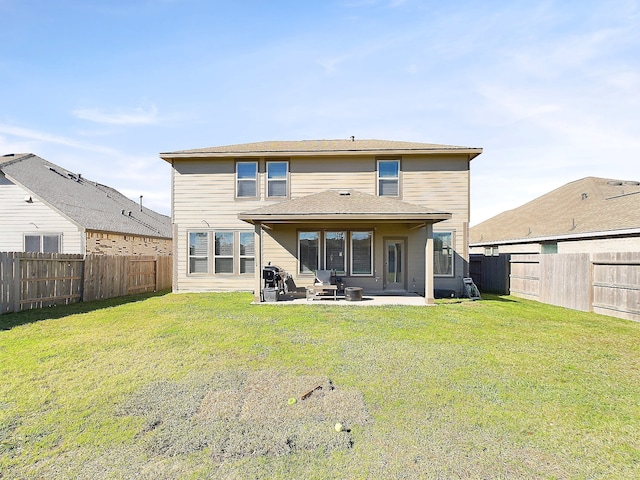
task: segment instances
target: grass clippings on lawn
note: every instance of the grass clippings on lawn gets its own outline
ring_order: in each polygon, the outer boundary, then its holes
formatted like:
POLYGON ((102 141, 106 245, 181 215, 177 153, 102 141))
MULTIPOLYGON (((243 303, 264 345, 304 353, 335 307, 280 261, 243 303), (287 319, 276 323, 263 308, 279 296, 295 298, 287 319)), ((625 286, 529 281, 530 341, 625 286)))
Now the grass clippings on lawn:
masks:
POLYGON ((209 448, 213 462, 263 456, 279 457, 306 450, 326 454, 334 450, 352 448, 354 442, 350 431, 352 427, 364 425, 370 421, 362 396, 358 391, 338 389, 327 377, 295 376, 273 370, 192 376, 179 382, 161 381, 145 385, 120 407, 119 414, 145 417, 145 424, 138 435, 149 453, 169 456, 186 455, 209 448), (339 421, 346 429, 339 433, 333 428, 339 421), (295 398, 296 402, 290 405, 289 398, 295 398))

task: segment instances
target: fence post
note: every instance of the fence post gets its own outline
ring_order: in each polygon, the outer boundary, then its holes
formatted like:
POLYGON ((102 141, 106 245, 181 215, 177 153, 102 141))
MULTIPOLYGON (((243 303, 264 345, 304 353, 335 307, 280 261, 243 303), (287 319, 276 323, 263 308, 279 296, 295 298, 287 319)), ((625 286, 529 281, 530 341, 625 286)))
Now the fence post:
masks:
POLYGON ((595 287, 594 282, 594 258, 593 253, 589 255, 589 299, 588 297, 589 312, 594 312, 594 291, 595 287))
POLYGON ((22 282, 21 269, 20 260, 20 256, 17 252, 15 255, 14 253, 13 268, 13 276, 14 280, 13 287, 13 293, 12 298, 13 304, 10 309, 14 312, 19 312, 21 304, 22 282))
POLYGON ((160 289, 158 288, 159 284, 159 259, 157 255, 154 258, 154 265, 155 279, 154 290, 152 291, 156 292, 160 289))

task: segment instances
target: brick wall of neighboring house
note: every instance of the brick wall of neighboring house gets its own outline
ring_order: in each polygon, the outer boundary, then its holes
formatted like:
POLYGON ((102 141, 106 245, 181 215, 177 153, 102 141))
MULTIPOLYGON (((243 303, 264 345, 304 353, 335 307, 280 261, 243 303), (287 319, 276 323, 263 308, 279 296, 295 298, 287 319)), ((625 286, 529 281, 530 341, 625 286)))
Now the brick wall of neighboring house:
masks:
POLYGON ((88 231, 86 234, 86 254, 109 255, 172 255, 172 240, 159 238, 98 232, 88 231))

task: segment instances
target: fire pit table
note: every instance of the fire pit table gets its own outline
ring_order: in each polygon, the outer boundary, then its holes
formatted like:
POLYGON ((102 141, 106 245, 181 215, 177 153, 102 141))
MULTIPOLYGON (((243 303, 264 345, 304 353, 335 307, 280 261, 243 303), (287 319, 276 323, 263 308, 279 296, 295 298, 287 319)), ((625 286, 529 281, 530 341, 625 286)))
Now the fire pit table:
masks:
POLYGON ((361 301, 363 297, 363 291, 362 287, 345 287, 344 292, 346 302, 347 301, 361 301))

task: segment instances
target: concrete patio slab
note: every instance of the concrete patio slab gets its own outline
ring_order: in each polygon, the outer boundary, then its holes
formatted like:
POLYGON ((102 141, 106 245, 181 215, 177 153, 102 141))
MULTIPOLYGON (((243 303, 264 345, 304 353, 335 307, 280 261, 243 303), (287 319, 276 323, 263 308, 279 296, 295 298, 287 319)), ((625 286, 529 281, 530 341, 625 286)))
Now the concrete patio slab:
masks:
POLYGON ((398 305, 413 306, 430 306, 425 303, 425 297, 414 293, 407 293, 401 295, 379 294, 364 294, 361 301, 349 301, 345 300, 344 296, 338 295, 337 300, 333 300, 333 295, 324 297, 307 300, 305 296, 300 296, 288 294, 280 295, 277 302, 262 302, 261 305, 307 305, 311 306, 316 305, 364 306, 398 305))

